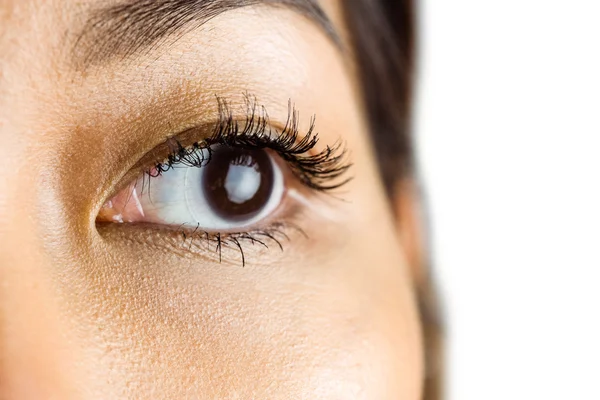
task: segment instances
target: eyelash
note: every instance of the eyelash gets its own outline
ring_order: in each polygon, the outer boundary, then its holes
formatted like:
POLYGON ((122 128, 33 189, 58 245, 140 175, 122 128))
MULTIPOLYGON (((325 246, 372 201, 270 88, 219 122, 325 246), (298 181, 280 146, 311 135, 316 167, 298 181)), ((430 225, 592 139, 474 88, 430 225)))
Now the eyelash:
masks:
POLYGON ((253 245, 258 244, 262 246, 266 249, 269 249, 268 241, 274 242, 283 252, 283 245, 281 240, 278 236, 289 241, 290 239, 286 232, 288 230, 294 230, 301 234, 304 238, 309 238, 303 229, 292 223, 279 221, 273 223, 269 226, 264 228, 243 232, 229 233, 225 234, 221 233, 212 233, 205 231, 200 232, 196 229, 192 232, 187 234, 185 230, 181 231, 182 238, 184 245, 190 238, 189 248, 195 245, 194 240, 199 239, 203 240, 207 245, 213 244, 219 256, 219 262, 222 263, 222 251, 224 247, 231 248, 239 250, 243 268, 246 263, 246 259, 243 246, 243 242, 253 245))
MULTIPOLYGON (((318 153, 311 154, 318 142, 318 135, 315 131, 315 116, 311 118, 309 129, 300 140, 299 113, 289 100, 287 122, 280 131, 271 127, 269 117, 264 106, 258 106, 256 99, 246 95, 246 118, 241 121, 235 118, 228 104, 224 99, 217 97, 219 117, 211 136, 200 142, 195 142, 186 147, 175 137, 168 138, 166 144, 170 152, 164 160, 155 162, 153 166, 145 171, 146 178, 143 187, 149 185, 151 180, 174 168, 180 166, 202 168, 211 161, 211 146, 218 144, 249 149, 267 149, 276 153, 289 167, 292 173, 305 187, 318 192, 330 192, 343 186, 353 178, 341 178, 352 165, 348 160, 348 151, 339 140, 332 146, 326 147, 318 153)), ((268 242, 273 242, 283 251, 282 239, 290 241, 286 231, 291 229, 308 238, 306 234, 300 227, 290 222, 276 221, 265 227, 245 232, 227 233, 199 231, 198 225, 195 229, 185 229, 182 225, 180 234, 185 245, 189 239, 189 248, 193 246, 196 239, 202 240, 208 245, 213 244, 221 262, 223 247, 238 249, 241 255, 242 267, 247 263, 242 243, 257 244, 269 249, 268 242)))
POLYGON ((312 118, 307 134, 299 141, 299 113, 292 105, 291 100, 288 104, 288 115, 286 124, 280 133, 271 128, 269 117, 264 106, 258 108, 256 98, 252 100, 246 95, 247 116, 242 126, 234 117, 225 99, 217 97, 219 118, 212 135, 201 142, 194 142, 190 147, 185 147, 175 138, 168 138, 167 143, 171 151, 166 160, 155 163, 154 167, 146 172, 150 177, 156 177, 179 165, 190 167, 201 167, 210 162, 211 146, 218 144, 249 149, 269 149, 277 153, 289 166, 294 174, 306 187, 322 192, 332 191, 345 185, 351 178, 335 182, 352 166, 347 160, 347 149, 339 141, 316 154, 307 155, 316 145, 319 139, 315 129, 316 117, 312 118), (207 150, 210 156, 205 158, 203 150, 207 150))

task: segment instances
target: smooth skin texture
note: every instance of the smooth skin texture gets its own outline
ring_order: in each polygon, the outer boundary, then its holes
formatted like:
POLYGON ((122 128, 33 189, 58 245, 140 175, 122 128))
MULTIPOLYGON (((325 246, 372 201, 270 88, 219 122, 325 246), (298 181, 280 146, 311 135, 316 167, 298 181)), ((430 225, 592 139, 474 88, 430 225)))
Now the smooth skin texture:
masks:
POLYGON ((397 225, 379 179, 366 125, 347 31, 342 14, 343 1, 322 0, 322 6, 335 27, 345 50, 341 50, 314 22, 292 9, 261 5, 225 12, 202 26, 141 53, 83 67, 73 49, 91 11, 107 2, 87 0, 3 0, 0 4, 0 296, 0 399, 419 399, 421 391, 422 371, 421 337, 414 297, 409 250, 403 248, 397 225), (241 105, 244 93, 251 93, 266 107, 273 123, 285 124, 289 98, 301 113, 301 128, 307 130, 310 115, 316 114, 321 148, 342 138, 351 154, 353 180, 335 198, 309 193, 302 203, 284 207, 280 218, 294 218, 309 238, 290 231, 282 253, 277 247, 246 249, 246 266, 242 269, 237 251, 224 250, 222 263, 207 246, 186 246, 168 229, 146 230, 124 225, 100 227, 94 223, 101 205, 132 176, 132 166, 168 137, 193 124, 208 123, 215 118, 215 94, 241 105))

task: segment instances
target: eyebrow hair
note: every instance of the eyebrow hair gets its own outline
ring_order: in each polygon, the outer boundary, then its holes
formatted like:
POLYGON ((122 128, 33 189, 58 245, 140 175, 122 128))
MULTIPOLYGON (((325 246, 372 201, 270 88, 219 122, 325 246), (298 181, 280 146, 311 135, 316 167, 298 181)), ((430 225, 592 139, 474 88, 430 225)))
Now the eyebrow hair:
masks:
POLYGON ((163 44, 166 38, 175 36, 175 41, 182 36, 200 27, 207 22, 225 12, 255 5, 285 6, 298 12, 312 21, 339 47, 341 42, 332 23, 316 0, 130 0, 125 2, 96 10, 92 12, 75 44, 74 52, 84 67, 108 61, 117 56, 125 59, 146 50, 150 51, 163 44))

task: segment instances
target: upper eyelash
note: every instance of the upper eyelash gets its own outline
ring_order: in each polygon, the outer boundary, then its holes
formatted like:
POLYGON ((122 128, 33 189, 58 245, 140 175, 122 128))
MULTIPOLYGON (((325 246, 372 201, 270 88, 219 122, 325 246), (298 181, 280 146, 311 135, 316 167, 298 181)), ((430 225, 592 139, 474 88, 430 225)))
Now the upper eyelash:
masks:
POLYGON ((241 121, 235 118, 228 104, 224 99, 217 97, 219 118, 210 137, 186 147, 175 136, 167 139, 166 143, 171 152, 164 161, 156 162, 153 168, 146 172, 153 178, 179 165, 191 167, 201 167, 210 162, 213 145, 218 144, 253 149, 269 149, 277 153, 289 166, 292 172, 305 186, 318 191, 331 191, 344 185, 353 178, 338 179, 351 167, 346 147, 339 141, 315 154, 308 154, 318 143, 319 137, 315 130, 315 117, 311 117, 310 126, 306 134, 299 140, 299 113, 292 104, 291 99, 288 103, 288 116, 285 126, 279 132, 271 126, 269 117, 264 106, 258 106, 256 99, 246 95, 245 98, 247 110, 245 120, 241 121))

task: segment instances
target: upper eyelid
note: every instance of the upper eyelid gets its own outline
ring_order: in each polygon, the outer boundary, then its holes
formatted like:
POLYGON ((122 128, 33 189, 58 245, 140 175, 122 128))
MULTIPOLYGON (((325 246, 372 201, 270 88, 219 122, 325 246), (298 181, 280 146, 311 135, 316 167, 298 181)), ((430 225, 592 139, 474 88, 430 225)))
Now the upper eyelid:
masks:
MULTIPOLYGON (((125 188, 141 176, 143 176, 160 161, 166 159, 171 152, 169 145, 169 141, 174 141, 186 147, 192 146, 194 142, 201 142, 211 136, 214 132, 215 126, 218 122, 218 117, 210 117, 206 115, 202 115, 201 122, 189 122, 184 126, 174 130, 163 137, 162 141, 156 144, 149 150, 139 156, 136 161, 129 165, 123 174, 116 179, 116 184, 110 190, 106 190, 102 202, 114 196, 121 190, 125 188)), ((99 207, 103 203, 98 203, 99 207)))
POLYGON ((176 147, 190 148, 196 144, 203 144, 203 148, 215 143, 210 140, 216 135, 216 131, 226 123, 235 124, 236 129, 244 130, 258 123, 262 123, 272 132, 280 133, 290 129, 299 129, 297 125, 298 121, 293 117, 296 113, 291 100, 288 101, 288 116, 285 123, 270 118, 264 106, 258 106, 257 98, 245 92, 244 97, 245 111, 233 114, 233 108, 228 101, 219 96, 215 95, 215 99, 217 103, 216 115, 210 119, 205 117, 203 122, 181 129, 177 132, 169 135, 160 143, 141 158, 132 168, 142 171, 153 166, 157 163, 166 160, 176 147))

